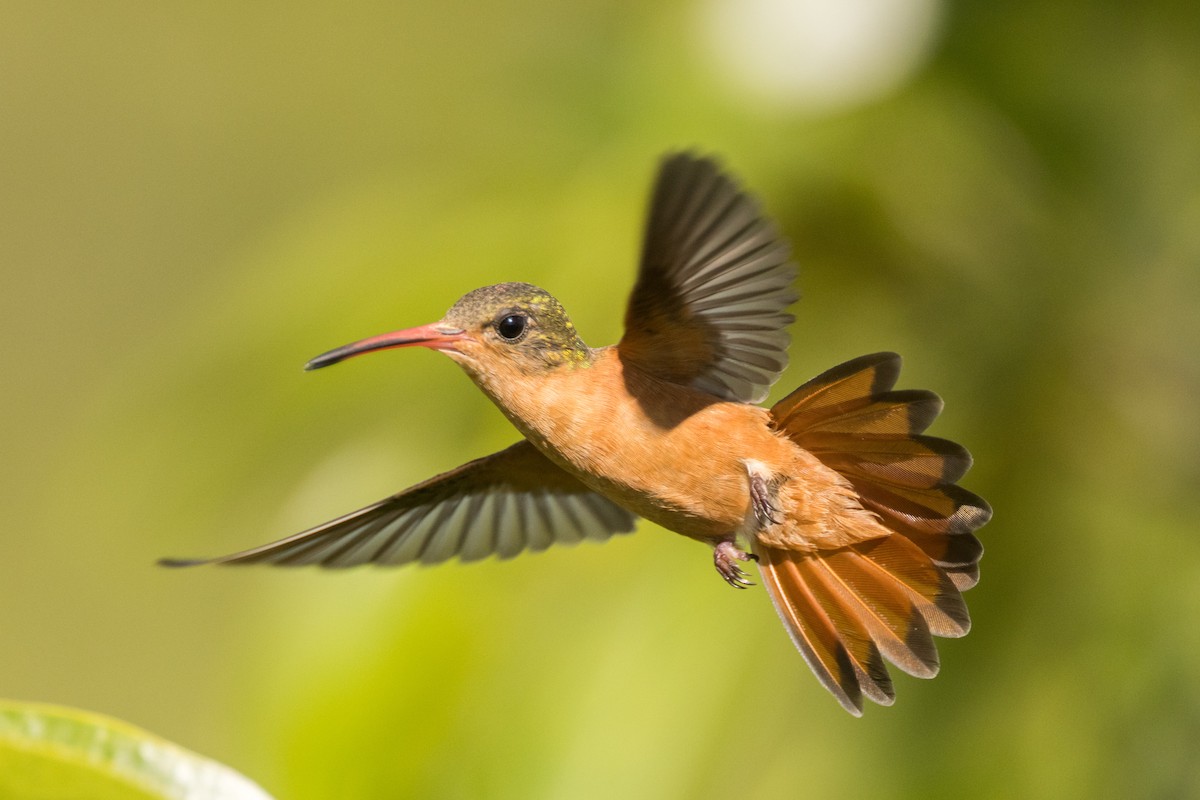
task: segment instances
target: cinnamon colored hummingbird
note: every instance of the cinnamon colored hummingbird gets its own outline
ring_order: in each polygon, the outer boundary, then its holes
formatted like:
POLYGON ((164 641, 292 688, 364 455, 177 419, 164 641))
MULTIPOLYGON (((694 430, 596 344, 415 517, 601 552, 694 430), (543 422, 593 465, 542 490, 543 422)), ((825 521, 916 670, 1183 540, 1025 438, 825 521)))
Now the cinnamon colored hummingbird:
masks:
POLYGON ((164 560, 173 567, 202 563, 340 567, 475 560, 630 532, 639 516, 711 547, 717 573, 734 588, 752 585, 739 563, 753 559, 789 635, 823 685, 854 715, 862 714, 863 696, 886 706, 895 698, 885 659, 911 675, 931 678, 940 667, 933 638, 965 635, 970 620, 960 592, 976 584, 982 547, 973 532, 992 515, 986 502, 955 484, 972 462, 963 446, 922 434, 943 407, 938 395, 925 391, 894 391, 901 359, 892 352, 863 356, 819 374, 768 409, 758 406, 786 366, 795 273, 787 245, 754 203, 712 160, 681 152, 664 158, 653 190, 638 277, 626 311, 624 336, 618 345, 593 349, 584 343, 557 299, 528 283, 502 283, 466 293, 439 322, 364 339, 315 357, 305 369, 321 368, 369 351, 416 346, 439 350, 455 360, 523 435, 524 440, 335 520, 271 544, 209 560, 164 560))

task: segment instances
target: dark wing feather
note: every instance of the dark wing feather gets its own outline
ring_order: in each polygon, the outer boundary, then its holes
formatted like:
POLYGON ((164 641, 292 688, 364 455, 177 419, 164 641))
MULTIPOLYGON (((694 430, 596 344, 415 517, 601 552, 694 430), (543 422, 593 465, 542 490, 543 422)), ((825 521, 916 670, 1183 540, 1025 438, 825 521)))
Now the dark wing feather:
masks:
POLYGON ((291 537, 238 553, 210 559, 161 561, 165 566, 189 566, 199 564, 268 564, 282 566, 318 565, 337 569, 370 563, 391 566, 417 562, 434 565, 457 556, 466 563, 493 555, 506 559, 525 551, 542 551, 552 544, 571 544, 587 539, 602 541, 617 533, 633 531, 635 516, 593 491, 551 462, 525 440, 502 451, 468 463, 372 505, 291 537))
POLYGON ((652 198, 638 278, 626 312, 626 332, 618 347, 621 357, 660 379, 693 387, 726 400, 760 403, 786 366, 789 338, 784 329, 793 319, 785 310, 797 297, 792 288, 796 269, 789 259, 789 247, 751 199, 710 160, 682 152, 665 158, 661 166, 652 198))

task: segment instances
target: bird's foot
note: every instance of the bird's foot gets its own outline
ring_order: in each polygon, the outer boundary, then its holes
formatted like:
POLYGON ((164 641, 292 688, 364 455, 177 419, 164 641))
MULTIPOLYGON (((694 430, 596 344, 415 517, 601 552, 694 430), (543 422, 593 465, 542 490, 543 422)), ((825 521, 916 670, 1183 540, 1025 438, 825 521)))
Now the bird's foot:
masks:
POLYGON ((756 555, 747 553, 738 548, 732 540, 725 540, 718 543, 714 549, 714 564, 718 572, 727 583, 735 588, 744 589, 755 584, 749 580, 749 576, 738 566, 737 561, 759 560, 756 555))
POLYGON ((749 479, 749 488, 752 511, 759 530, 765 530, 769 525, 778 524, 782 521, 777 503, 779 486, 786 481, 785 477, 773 475, 760 462, 748 460, 746 466, 749 479))

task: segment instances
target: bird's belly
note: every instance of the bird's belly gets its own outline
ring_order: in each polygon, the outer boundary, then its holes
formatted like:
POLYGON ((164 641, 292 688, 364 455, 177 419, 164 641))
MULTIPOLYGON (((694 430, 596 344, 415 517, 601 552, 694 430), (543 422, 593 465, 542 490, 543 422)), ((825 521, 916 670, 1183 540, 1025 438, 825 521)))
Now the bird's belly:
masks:
POLYGON ((581 479, 585 484, 632 512, 677 533, 703 540, 722 538, 741 530, 751 515, 747 460, 781 464, 790 463, 793 445, 775 436, 768 427, 765 410, 736 403, 717 403, 700 410, 669 428, 661 427, 639 414, 624 415, 616 408, 605 426, 593 426, 591 436, 561 437, 552 445, 544 437, 530 437, 547 455, 581 479))
POLYGON ((756 462, 772 474, 795 475, 799 447, 772 429, 768 410, 747 404, 723 401, 686 387, 663 382, 632 369, 627 371, 614 350, 602 350, 588 368, 561 370, 540 380, 519 382, 522 391, 492 396, 497 405, 530 442, 556 464, 629 511, 688 537, 711 540, 746 531, 752 520, 749 463, 756 462))
POLYGON ((589 475, 583 477, 584 482, 628 510, 667 529, 692 538, 707 540, 725 537, 741 528, 744 523, 749 500, 745 477, 723 475, 690 482, 671 481, 649 485, 622 477, 612 478, 589 475))

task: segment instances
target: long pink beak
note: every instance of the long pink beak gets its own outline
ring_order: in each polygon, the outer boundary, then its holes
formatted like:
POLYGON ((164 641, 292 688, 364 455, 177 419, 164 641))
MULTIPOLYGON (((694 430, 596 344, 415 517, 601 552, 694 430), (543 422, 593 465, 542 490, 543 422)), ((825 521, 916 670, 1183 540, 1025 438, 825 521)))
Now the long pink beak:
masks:
POLYGON ((438 323, 421 326, 367 338, 335 349, 322 354, 310 360, 305 366, 305 370, 313 370, 328 366, 364 353, 380 350, 413 346, 419 346, 439 350, 454 350, 454 344, 465 337, 465 331, 438 323))

